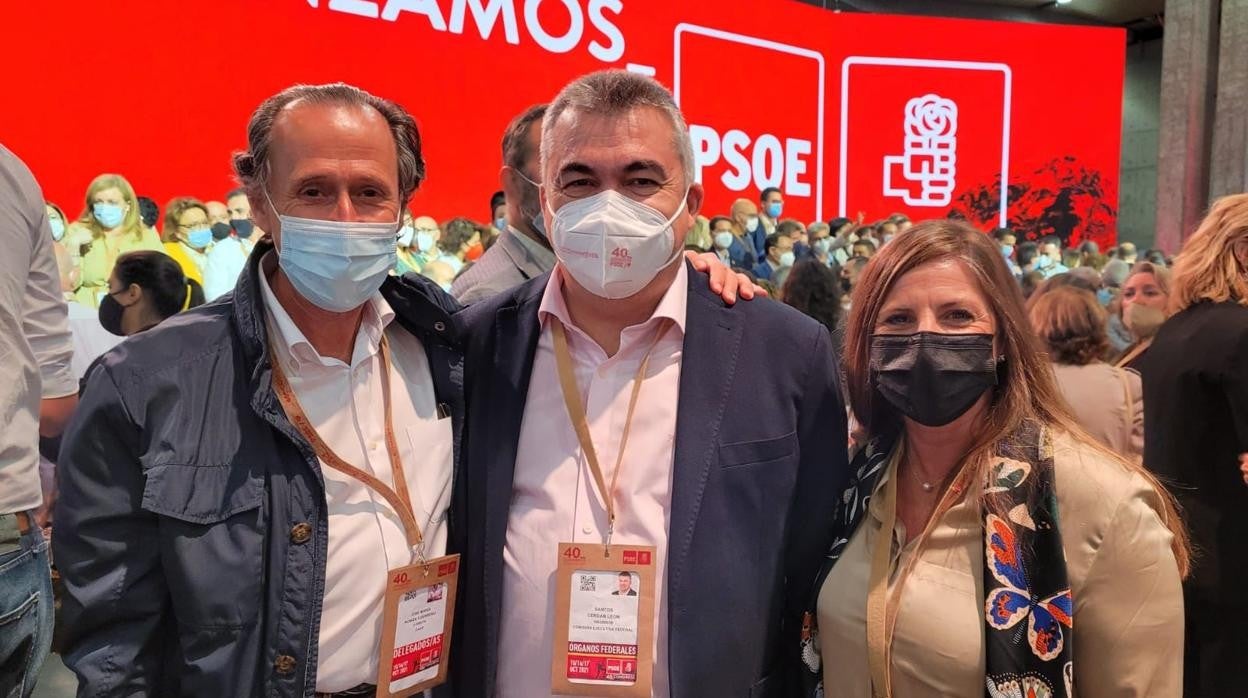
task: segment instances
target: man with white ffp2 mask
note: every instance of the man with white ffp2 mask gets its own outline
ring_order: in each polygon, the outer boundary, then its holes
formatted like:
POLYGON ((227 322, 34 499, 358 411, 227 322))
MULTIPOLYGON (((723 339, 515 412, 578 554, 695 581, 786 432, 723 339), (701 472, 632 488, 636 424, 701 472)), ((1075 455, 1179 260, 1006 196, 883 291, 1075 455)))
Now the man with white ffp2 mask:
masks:
POLYGON ((66 584, 64 661, 78 674, 84 695, 256 696, 372 695, 383 657, 383 599, 394 569, 443 556, 449 545, 453 454, 463 417, 461 354, 450 331, 456 303, 422 277, 391 277, 401 212, 424 176, 421 141, 412 117, 398 105, 344 84, 293 87, 266 100, 251 118, 248 149, 234 158, 257 224, 272 238, 258 243, 231 295, 133 339, 103 358, 88 380, 80 410, 64 440, 55 555, 66 584))
POLYGON ((464 558, 462 646, 467 649, 454 681, 461 694, 512 697, 576 695, 608 685, 616 696, 774 695, 787 674, 780 662, 798 642, 800 604, 826 546, 814 522, 828 522, 846 477, 845 420, 830 337, 819 324, 780 304, 763 301, 726 306, 679 252, 703 202, 703 189, 693 181, 693 155, 685 123, 669 92, 652 79, 619 70, 583 76, 563 89, 548 109, 541 140, 542 203, 557 264, 553 272, 467 309, 455 317, 467 337, 468 431, 482 427, 466 445, 462 469, 467 510, 490 512, 469 529, 464 558), (627 572, 632 596, 611 595, 627 572))

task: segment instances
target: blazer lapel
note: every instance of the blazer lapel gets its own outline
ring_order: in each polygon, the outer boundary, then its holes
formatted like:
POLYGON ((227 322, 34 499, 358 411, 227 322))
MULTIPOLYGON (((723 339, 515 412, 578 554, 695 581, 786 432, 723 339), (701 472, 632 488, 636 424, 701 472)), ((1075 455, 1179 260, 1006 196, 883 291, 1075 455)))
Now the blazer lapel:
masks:
POLYGON ((484 369, 491 382, 488 389, 489 405, 485 410, 493 415, 477 446, 489 449, 481 462, 486 464, 484 471, 474 474, 484 482, 485 504, 483 512, 485 536, 483 588, 486 602, 487 641, 486 686, 493 687, 496 670, 502 596, 503 549, 506 537, 518 444, 533 364, 540 333, 537 311, 545 284, 533 284, 535 292, 519 298, 516 304, 506 304, 497 311, 494 326, 492 367, 484 369))
POLYGON ((695 594, 698 586, 687 581, 685 565, 689 552, 700 506, 712 465, 716 460, 721 426, 735 372, 743 330, 738 317, 723 305, 722 300, 711 295, 705 276, 690 271, 686 326, 683 348, 674 454, 674 466, 667 569, 669 625, 680 607, 683 591, 687 587, 695 594))

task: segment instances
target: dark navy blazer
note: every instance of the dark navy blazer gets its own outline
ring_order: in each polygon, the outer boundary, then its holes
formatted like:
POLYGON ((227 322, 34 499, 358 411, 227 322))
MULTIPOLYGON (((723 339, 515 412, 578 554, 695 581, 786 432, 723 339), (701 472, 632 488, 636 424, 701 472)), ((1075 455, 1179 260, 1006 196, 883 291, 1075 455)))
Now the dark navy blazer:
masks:
MULTIPOLYGON (((710 289, 705 275, 690 270, 676 434, 667 568, 670 683, 672 697, 756 697, 789 695, 798 673, 781 665, 797 654, 802 606, 830 540, 835 501, 848 480, 846 421, 835 356, 828 333, 820 324, 775 301, 757 300, 728 307, 710 289)), ((549 274, 456 314, 457 333, 465 339, 465 368, 468 411, 463 465, 465 540, 459 625, 456 638, 456 687, 460 698, 492 696, 497 676, 504 548, 519 436, 540 329, 537 311, 549 274)))

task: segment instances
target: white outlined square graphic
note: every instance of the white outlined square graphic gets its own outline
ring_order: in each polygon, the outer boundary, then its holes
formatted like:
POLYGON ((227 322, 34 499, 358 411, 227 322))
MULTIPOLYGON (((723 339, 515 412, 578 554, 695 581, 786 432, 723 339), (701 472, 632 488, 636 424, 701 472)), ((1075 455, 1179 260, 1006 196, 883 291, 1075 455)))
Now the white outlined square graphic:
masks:
POLYGON ((686 34, 698 35, 815 60, 818 66, 816 144, 814 149, 816 156, 815 179, 813 190, 815 205, 816 220, 822 220, 824 172, 825 86, 826 80, 824 55, 818 51, 718 29, 680 22, 674 30, 673 92, 677 107, 681 106, 682 64, 682 37, 686 34))
POLYGON ((1008 180, 1012 87, 1012 69, 1004 63, 923 59, 898 57, 851 56, 843 60, 841 82, 841 109, 839 167, 839 195, 838 210, 840 216, 847 216, 848 204, 847 199, 848 187, 850 89, 851 68, 858 65, 999 72, 1003 75, 1002 148, 1000 171, 1001 186, 1000 197, 999 224, 1003 227, 1007 224, 1008 195, 1008 180))

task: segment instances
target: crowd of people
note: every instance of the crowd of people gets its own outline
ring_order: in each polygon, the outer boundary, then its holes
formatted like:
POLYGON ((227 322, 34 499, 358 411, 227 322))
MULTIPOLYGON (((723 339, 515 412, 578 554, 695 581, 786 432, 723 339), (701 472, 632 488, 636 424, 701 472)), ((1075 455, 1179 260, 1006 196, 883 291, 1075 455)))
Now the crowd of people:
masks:
POLYGON ((393 695, 418 685, 447 696, 544 697, 593 683, 638 696, 1074 695, 1235 696, 1240 653, 1248 647, 1248 606, 1237 592, 1248 569, 1248 194, 1220 199, 1175 258, 1125 242, 1110 249, 1026 230, 977 231, 961 220, 849 217, 806 223, 785 215, 784 191, 772 188, 713 213, 691 176, 688 130, 670 94, 650 78, 609 70, 582 77, 513 120, 502 137, 500 190, 489 198, 489 223, 415 215, 407 207, 426 172, 414 119, 399 105, 346 85, 296 86, 267 99, 252 116, 249 147, 232 162, 241 187, 217 202, 179 196, 159 210, 115 173, 92 180, 77 220, 43 199, 20 161, 0 148, 0 229, 25 236, 4 272, 14 282, 0 354, 19 358, 0 468, 0 547, 0 617, 17 612, 19 637, 0 639, 0 695, 27 695, 52 634, 47 529, 62 586, 56 645, 87 695, 393 695), (443 638, 395 631, 421 625, 389 596, 400 575, 435 566, 458 593, 421 596, 445 604, 447 643, 426 679, 400 684, 399 644, 443 638), (578 598, 594 587, 574 570, 603 570, 619 583, 607 623, 634 667, 575 658, 578 598), (67 375, 66 302, 94 309, 106 331, 130 337, 78 376, 67 375), (35 590, 21 609, 4 587, 35 590), (40 488, 40 451, 57 476, 40 488), (581 568, 566 562, 592 548, 581 568))

